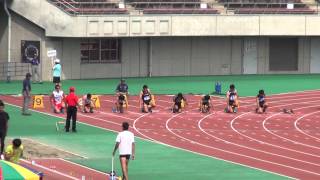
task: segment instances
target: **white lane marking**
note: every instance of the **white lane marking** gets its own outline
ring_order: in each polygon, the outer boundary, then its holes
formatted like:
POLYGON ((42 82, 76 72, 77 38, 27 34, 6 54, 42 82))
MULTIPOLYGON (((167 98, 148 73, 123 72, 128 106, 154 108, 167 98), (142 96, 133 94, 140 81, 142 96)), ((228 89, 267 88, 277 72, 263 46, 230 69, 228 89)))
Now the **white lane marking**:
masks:
MULTIPOLYGON (((201 122, 207 118, 208 117, 214 114, 212 114, 212 113, 208 115, 201 119, 200 120, 198 123, 198 126, 200 130, 211 137, 218 139, 227 143, 232 144, 236 146, 255 151, 271 155, 277 156, 288 159, 313 165, 318 166, 320 166, 320 164, 318 164, 302 160, 294 158, 293 158, 286 156, 261 150, 254 148, 243 145, 238 144, 224 139, 218 137, 206 132, 201 126, 201 122)), ((239 118, 246 115, 251 112, 247 112, 249 113, 245 113, 238 116, 235 118, 239 118)), ((260 142, 260 144, 265 144, 265 142, 260 142)))
POLYGON ((53 173, 58 174, 67 178, 75 180, 79 180, 79 179, 73 176, 71 176, 67 174, 60 172, 56 170, 53 170, 44 166, 40 165, 36 163, 32 163, 28 161, 23 159, 20 160, 31 165, 32 164, 32 165, 45 170, 48 171, 52 172, 53 173))
MULTIPOLYGON (((297 179, 293 177, 292 177, 277 173, 263 169, 251 166, 241 163, 235 162, 228 160, 220 158, 215 157, 201 153, 194 151, 186 149, 171 145, 165 143, 152 138, 139 131, 136 127, 136 124, 139 119, 138 119, 133 123, 133 127, 135 130, 137 132, 142 136, 151 141, 169 147, 181 150, 195 154, 207 157, 214 159, 219 160, 230 163, 239 165, 250 168, 277 175, 284 177, 286 177, 292 179, 297 179)), ((182 142, 184 142, 189 141, 182 138, 180 138, 181 143, 182 142)), ((173 118, 179 115, 180 114, 176 114, 169 118, 173 118)), ((222 149, 219 151, 223 151, 222 149)), ((219 141, 218 139, 217 141, 219 141)))
MULTIPOLYGON (((280 114, 281 113, 277 113, 273 115, 268 117, 264 120, 262 124, 264 129, 269 133, 284 140, 289 141, 293 143, 299 144, 304 146, 316 149, 320 149, 320 147, 313 146, 308 144, 306 144, 292 140, 278 135, 274 133, 267 128, 265 124, 270 118, 271 120, 271 117, 275 116, 280 114)), ((308 108, 313 107, 319 107, 320 105, 315 105, 313 106, 307 106, 299 108, 296 108, 295 110, 308 108)))
POLYGON ((305 135, 309 137, 313 138, 317 140, 320 140, 320 138, 318 138, 309 134, 305 132, 301 129, 298 127, 299 120, 300 122, 304 117, 312 115, 320 112, 320 111, 315 111, 317 112, 311 112, 313 113, 306 114, 297 119, 294 123, 295 128, 300 132, 305 135))
MULTIPOLYGON (((246 133, 244 131, 242 132, 236 129, 233 124, 237 121, 235 120, 239 117, 234 118, 231 122, 230 125, 233 130, 234 131, 244 137, 248 138, 249 140, 253 140, 259 143, 262 143, 270 146, 275 147, 286 150, 291 151, 298 153, 299 153, 312 156, 319 158, 320 156, 318 155, 313 154, 297 150, 285 147, 264 141, 253 138, 245 134, 242 133, 246 133)), ((276 115, 281 114, 279 113, 275 114, 274 114, 268 117, 269 118, 270 118, 276 115)), ((278 139, 275 137, 271 137, 271 139, 276 140, 278 139)), ((246 112, 248 113, 244 113, 244 114, 248 114, 252 112, 246 112)))
POLYGON ((216 150, 235 155, 244 157, 246 158, 255 160, 263 162, 280 166, 304 172, 316 175, 320 175, 319 173, 314 172, 298 168, 297 168, 290 166, 265 160, 258 158, 257 158, 234 152, 222 149, 207 145, 198 142, 194 142, 194 141, 179 135, 173 132, 169 127, 169 122, 175 117, 170 117, 166 122, 166 126, 169 132, 170 132, 174 135, 185 140, 201 146, 207 148, 216 150))

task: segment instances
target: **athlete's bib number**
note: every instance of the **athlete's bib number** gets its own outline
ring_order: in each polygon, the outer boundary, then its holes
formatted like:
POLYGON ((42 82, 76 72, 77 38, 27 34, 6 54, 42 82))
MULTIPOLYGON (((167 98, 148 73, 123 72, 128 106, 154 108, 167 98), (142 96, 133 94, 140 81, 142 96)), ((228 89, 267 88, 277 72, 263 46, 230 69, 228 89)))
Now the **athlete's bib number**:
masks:
POLYGON ((150 96, 144 96, 144 99, 145 101, 150 100, 150 96))

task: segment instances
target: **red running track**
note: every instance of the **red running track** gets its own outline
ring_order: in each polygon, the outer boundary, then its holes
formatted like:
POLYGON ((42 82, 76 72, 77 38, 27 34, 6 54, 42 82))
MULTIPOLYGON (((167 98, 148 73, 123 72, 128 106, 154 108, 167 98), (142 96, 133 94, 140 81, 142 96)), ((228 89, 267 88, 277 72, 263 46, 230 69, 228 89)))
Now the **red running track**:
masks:
MULTIPOLYGON (((114 131, 121 131, 120 125, 122 121, 128 121, 133 128, 137 136, 154 141, 208 156, 285 176, 293 178, 304 179, 320 179, 320 108, 320 91, 306 91, 304 92, 291 93, 268 96, 267 100, 270 107, 266 114, 256 114, 254 110, 256 106, 254 97, 248 97, 240 98, 241 106, 237 114, 224 113, 223 110, 226 104, 225 99, 218 97, 214 97, 213 102, 213 111, 208 114, 199 113, 198 108, 199 96, 187 96, 189 103, 188 107, 182 113, 174 114, 169 110, 172 105, 172 97, 163 95, 156 96, 157 108, 153 113, 143 114, 139 112, 138 99, 136 96, 129 97, 129 109, 123 114, 111 113, 111 108, 115 100, 115 96, 101 96, 100 99, 102 108, 101 108, 93 114, 87 114, 79 113, 79 121, 87 124, 114 131), (295 114, 285 114, 280 111, 284 108, 293 109, 295 114)), ((20 105, 22 97, 0 96, 0 98, 11 104, 20 105)), ((48 108, 39 111, 53 115, 48 108)), ((48 103, 47 96, 45 102, 48 103)))

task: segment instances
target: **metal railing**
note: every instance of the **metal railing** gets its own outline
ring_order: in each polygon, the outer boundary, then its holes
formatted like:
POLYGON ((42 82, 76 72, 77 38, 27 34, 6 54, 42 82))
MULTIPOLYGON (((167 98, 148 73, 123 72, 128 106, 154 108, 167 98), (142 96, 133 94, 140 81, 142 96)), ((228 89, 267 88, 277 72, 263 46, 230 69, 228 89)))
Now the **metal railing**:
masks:
MULTIPOLYGON (((130 11, 134 11, 141 12, 138 14, 143 14, 143 9, 162 9, 160 8, 169 9, 189 8, 200 9, 201 0, 125 0, 91 1, 60 0, 47 0, 51 3, 55 5, 67 13, 73 15, 115 14, 131 13, 127 11, 127 7, 130 11), (124 6, 124 8, 120 8, 119 5, 121 2, 124 6)), ((258 14, 263 14, 263 10, 268 14, 270 14, 269 7, 272 12, 278 13, 297 14, 320 14, 319 4, 319 0, 312 4, 308 3, 303 3, 299 0, 295 0, 291 1, 286 0, 270 1, 266 0, 262 1, 252 0, 245 0, 241 1, 237 0, 223 1, 222 0, 217 2, 211 2, 207 3, 209 9, 219 9, 219 13, 226 15, 230 14, 234 14, 232 10, 235 10, 239 8, 250 8, 254 9, 247 14, 258 12, 258 14), (288 3, 293 5, 293 9, 288 9, 288 11, 284 11, 287 7, 288 3), (225 10, 221 10, 221 6, 223 6, 225 10), (260 12, 259 8, 263 8, 260 12), (279 11, 275 10, 277 7, 279 11)))
POLYGON ((8 82, 12 81, 10 80, 15 80, 22 79, 25 77, 26 73, 31 72, 31 64, 29 63, 13 62, 7 63, 9 62, 0 62, 0 80, 5 80, 8 82))

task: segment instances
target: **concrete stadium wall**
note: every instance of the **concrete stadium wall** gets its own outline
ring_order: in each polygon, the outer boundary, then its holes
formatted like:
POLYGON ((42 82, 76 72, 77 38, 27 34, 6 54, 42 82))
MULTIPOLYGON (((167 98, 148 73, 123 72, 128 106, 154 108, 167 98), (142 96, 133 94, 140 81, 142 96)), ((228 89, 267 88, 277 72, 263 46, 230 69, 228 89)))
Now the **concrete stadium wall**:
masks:
POLYGON ((320 50, 319 52, 320 48, 320 38, 318 37, 316 38, 311 38, 310 51, 311 52, 310 55, 310 73, 320 73, 320 50))
POLYGON ((165 76, 170 75, 174 76, 181 75, 210 75, 233 74, 241 74, 241 38, 220 37, 176 37, 174 38, 152 38, 152 75, 157 76, 165 76))
MULTIPOLYGON (((88 64, 82 64, 80 58, 80 38, 49 38, 46 44, 46 50, 56 49, 58 54, 57 58, 61 59, 62 69, 63 67, 63 72, 62 79, 83 79, 98 78, 125 77, 144 77, 148 75, 148 46, 147 48, 148 41, 147 39, 139 38, 131 39, 133 38, 122 39, 121 59, 121 63, 88 64)), ((51 69, 44 69, 45 77, 50 78, 51 69)))
POLYGON ((52 75, 51 68, 51 61, 46 55, 47 50, 56 49, 62 62, 63 72, 62 79, 69 79, 107 78, 112 77, 143 77, 148 76, 150 70, 152 76, 204 75, 213 75, 242 74, 244 69, 243 64, 243 59, 244 41, 249 38, 256 40, 257 74, 298 73, 310 73, 313 64, 312 73, 318 72, 316 67, 320 57, 317 54, 320 38, 312 37, 299 37, 298 60, 298 71, 280 71, 275 72, 269 71, 269 37, 249 36, 251 37, 231 36, 218 37, 208 36, 186 37, 142 37, 130 38, 132 37, 121 38, 122 43, 121 56, 121 63, 95 64, 81 64, 80 57, 80 38, 46 37, 45 30, 17 14, 13 13, 12 20, 12 59, 17 62, 21 62, 21 40, 37 40, 41 42, 41 56, 42 76, 43 80, 50 80, 52 75))
POLYGON ((115 37, 176 36, 275 36, 279 35, 288 36, 320 36, 320 16, 316 15, 222 15, 129 15, 103 15, 81 16, 71 16, 62 11, 46 0, 14 0, 10 5, 11 9, 29 20, 45 30, 46 36, 57 37, 115 37))
MULTIPOLYGON (((31 22, 20 16, 15 13, 11 12, 12 21, 11 26, 11 62, 22 62, 21 53, 21 40, 40 41, 40 62, 41 60, 40 66, 44 68, 43 71, 46 70, 45 66, 48 66, 48 62, 46 56, 46 51, 45 47, 46 39, 45 35, 44 30, 39 27, 31 22)), ((42 78, 46 80, 48 78, 42 76, 42 78)), ((21 79, 24 77, 18 77, 21 79)))
POLYGON ((8 27, 7 29, 8 23, 8 18, 4 10, 3 4, 1 2, 0 5, 0 62, 7 62, 8 54, 8 27))

